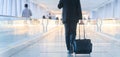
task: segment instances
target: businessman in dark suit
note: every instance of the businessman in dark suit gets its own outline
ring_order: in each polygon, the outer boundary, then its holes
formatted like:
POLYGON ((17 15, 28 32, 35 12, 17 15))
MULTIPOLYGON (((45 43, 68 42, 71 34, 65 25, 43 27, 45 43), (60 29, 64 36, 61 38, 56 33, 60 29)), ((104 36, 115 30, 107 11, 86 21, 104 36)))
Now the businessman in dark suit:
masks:
POLYGON ((59 9, 63 8, 62 13, 62 18, 63 20, 62 21, 65 26, 65 32, 66 44, 68 52, 71 54, 73 53, 73 43, 76 37, 76 30, 77 24, 79 21, 79 19, 82 23, 82 16, 81 7, 80 0, 60 0, 58 6, 59 9))

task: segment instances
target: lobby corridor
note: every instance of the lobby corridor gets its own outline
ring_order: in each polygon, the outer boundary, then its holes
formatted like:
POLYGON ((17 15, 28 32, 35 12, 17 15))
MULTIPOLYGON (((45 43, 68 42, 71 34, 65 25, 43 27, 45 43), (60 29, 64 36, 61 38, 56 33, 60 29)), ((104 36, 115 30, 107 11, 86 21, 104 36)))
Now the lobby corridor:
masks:
MULTIPOLYGON (((45 37, 36 43, 31 45, 26 48, 22 49, 21 51, 17 52, 11 56, 9 57, 75 57, 75 55, 73 54, 71 55, 67 54, 67 52, 65 44, 64 32, 64 28, 62 27, 58 29, 49 33, 47 36, 42 36, 45 37)), ((116 44, 117 42, 108 38, 107 38, 103 35, 102 35, 98 32, 96 32, 92 29, 88 29, 90 30, 87 30, 86 38, 88 38, 92 40, 93 46, 93 50, 91 54, 90 55, 88 54, 77 54, 76 57, 118 57, 120 56, 119 52, 120 54, 120 45, 116 44)), ((89 28, 88 26, 87 28, 89 28)))

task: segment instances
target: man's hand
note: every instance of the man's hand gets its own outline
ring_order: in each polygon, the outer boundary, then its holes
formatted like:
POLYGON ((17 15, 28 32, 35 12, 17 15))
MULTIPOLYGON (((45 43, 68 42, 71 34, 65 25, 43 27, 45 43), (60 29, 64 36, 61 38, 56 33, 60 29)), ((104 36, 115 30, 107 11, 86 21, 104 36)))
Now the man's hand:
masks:
POLYGON ((80 25, 84 25, 84 23, 81 19, 79 23, 80 25))

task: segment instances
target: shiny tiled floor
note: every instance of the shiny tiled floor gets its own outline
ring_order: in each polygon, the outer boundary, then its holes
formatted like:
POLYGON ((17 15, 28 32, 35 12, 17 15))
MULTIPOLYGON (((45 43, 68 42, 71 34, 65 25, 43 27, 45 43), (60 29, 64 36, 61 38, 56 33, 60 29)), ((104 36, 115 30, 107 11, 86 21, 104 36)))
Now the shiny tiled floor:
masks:
MULTIPOLYGON (((13 44, 13 43, 21 41, 27 39, 27 40, 30 39, 32 39, 30 38, 38 34, 39 34, 43 33, 39 31, 42 31, 38 28, 32 28, 25 26, 21 26, 21 27, 7 28, 1 28, 0 35, 0 45, 3 45, 6 46, 4 45, 8 46, 9 44, 13 44), (33 30, 34 30, 34 31, 33 32, 33 30)), ((1 49, 2 46, 0 46, 1 49)))
MULTIPOLYGON (((50 35, 43 37, 45 38, 36 43, 32 45, 31 45, 28 47, 24 49, 19 52, 17 52, 17 53, 10 56, 11 57, 75 57, 74 53, 73 55, 71 55, 67 54, 67 52, 65 44, 64 32, 63 28, 60 29, 54 32, 49 34, 50 35)), ((87 30, 87 38, 90 38, 92 40, 93 46, 93 51, 90 55, 86 54, 77 54, 76 57, 120 57, 120 46, 119 46, 113 43, 117 43, 114 41, 109 39, 102 35, 101 35, 93 30, 89 30, 88 32, 87 30)))
MULTIPOLYGON (((39 37, 44 33, 47 32, 43 30, 43 25, 32 25, 34 24, 29 25, 25 24, 27 25, 24 24, 24 26, 11 26, 13 25, 7 26, 0 26, 0 57, 1 57, 1 53, 5 53, 7 49, 8 50, 15 48, 17 45, 20 45, 31 40, 33 40, 39 37)), ((56 25, 50 27, 46 30, 49 30, 56 26, 56 25)))

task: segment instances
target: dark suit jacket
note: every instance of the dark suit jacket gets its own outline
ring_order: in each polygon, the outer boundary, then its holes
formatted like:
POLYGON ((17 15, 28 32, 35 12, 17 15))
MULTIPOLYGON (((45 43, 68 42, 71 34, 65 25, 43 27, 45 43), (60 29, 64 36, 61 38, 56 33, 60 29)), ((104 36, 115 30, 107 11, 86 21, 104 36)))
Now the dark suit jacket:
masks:
POLYGON ((63 8, 62 13, 63 22, 71 21, 74 20, 79 21, 79 19, 83 19, 82 18, 81 5, 79 0, 60 0, 58 6, 59 9, 63 8))

